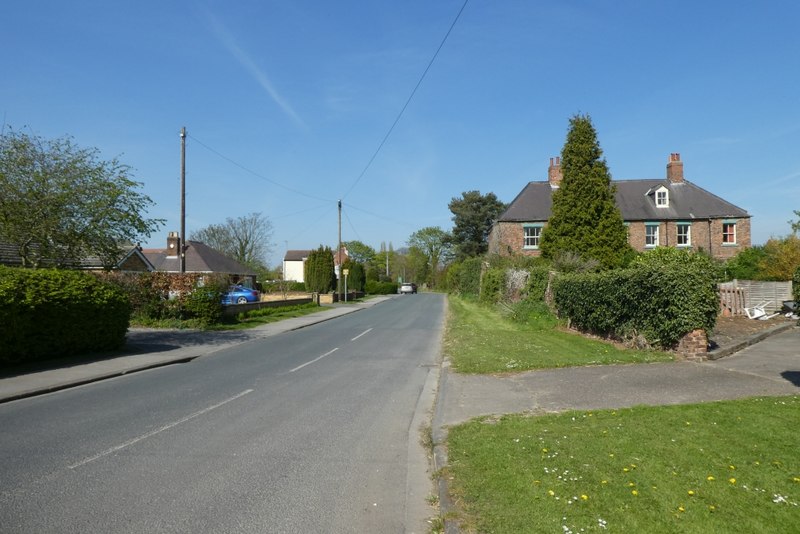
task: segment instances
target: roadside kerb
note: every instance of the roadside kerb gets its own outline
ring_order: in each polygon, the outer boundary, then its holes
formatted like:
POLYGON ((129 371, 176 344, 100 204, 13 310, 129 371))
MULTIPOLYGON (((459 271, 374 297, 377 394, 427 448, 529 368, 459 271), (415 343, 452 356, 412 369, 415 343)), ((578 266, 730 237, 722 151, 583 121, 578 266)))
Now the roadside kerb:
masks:
POLYGON ((377 297, 361 303, 337 305, 309 315, 287 319, 248 330, 211 332, 192 330, 130 329, 128 335, 128 341, 124 350, 90 362, 28 373, 0 379, 0 403, 16 400, 65 389, 115 377, 168 365, 187 362, 242 343, 300 329, 369 308, 391 297, 377 297))

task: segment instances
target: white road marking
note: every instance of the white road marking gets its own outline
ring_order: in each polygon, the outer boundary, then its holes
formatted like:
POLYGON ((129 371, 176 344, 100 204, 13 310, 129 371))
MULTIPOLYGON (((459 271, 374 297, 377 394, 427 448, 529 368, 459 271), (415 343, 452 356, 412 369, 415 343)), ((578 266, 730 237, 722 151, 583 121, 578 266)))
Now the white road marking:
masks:
POLYGON ((252 392, 254 389, 248 389, 228 399, 194 413, 174 422, 168 424, 116 446, 112 447, 93 456, 87 458, 75 464, 68 466, 69 469, 75 469, 91 462, 134 444, 192 419, 209 412, 252 392))
POLYGON ((334 348, 334 349, 316 358, 315 359, 305 363, 289 371, 289 373, 292 373, 318 361, 325 357, 330 355, 338 350, 338 348, 334 348))
POLYGON ((356 340, 370 332, 373 328, 370 328, 368 329, 357 336, 351 339, 351 341, 356 341, 356 340))

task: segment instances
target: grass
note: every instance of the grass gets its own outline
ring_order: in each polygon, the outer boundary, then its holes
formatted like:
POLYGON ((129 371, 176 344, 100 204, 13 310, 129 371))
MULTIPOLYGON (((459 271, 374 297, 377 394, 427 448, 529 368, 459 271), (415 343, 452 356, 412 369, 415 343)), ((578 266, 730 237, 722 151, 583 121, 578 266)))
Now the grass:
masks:
POLYGON ((449 300, 449 314, 444 346, 454 370, 464 373, 493 373, 573 366, 670 361, 673 357, 665 352, 622 349, 609 342, 591 339, 560 329, 558 321, 543 307, 528 309, 521 320, 511 320, 503 316, 498 309, 480 305, 477 302, 450 295, 449 300))
POLYGON ((210 331, 233 330, 242 330, 256 327, 260 325, 280 321, 285 319, 303 316, 318 312, 324 309, 315 303, 304 304, 261 309, 239 314, 235 316, 228 316, 224 318, 222 323, 210 325, 204 324, 200 321, 192 319, 184 320, 172 318, 157 320, 140 317, 131 317, 131 326, 138 326, 156 328, 199 329, 210 331))
POLYGON ((638 407, 613 411, 575 412, 537 417, 513 415, 500 418, 475 420, 451 429, 448 436, 450 489, 459 505, 461 527, 470 532, 603 532, 702 533, 798 532, 800 521, 800 437, 800 396, 660 407, 638 407))

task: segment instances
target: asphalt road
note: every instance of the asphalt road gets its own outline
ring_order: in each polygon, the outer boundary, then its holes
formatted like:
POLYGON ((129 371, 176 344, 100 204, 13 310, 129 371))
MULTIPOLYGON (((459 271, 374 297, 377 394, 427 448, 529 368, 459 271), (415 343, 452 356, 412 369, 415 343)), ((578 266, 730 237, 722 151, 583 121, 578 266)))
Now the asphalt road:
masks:
POLYGON ((0 529, 3 533, 92 532, 256 532, 260 533, 427 532, 426 518, 434 514, 424 503, 434 491, 420 434, 434 404, 445 297, 431 293, 396 297, 370 309, 290 333, 244 343, 193 361, 0 405, 0 529))

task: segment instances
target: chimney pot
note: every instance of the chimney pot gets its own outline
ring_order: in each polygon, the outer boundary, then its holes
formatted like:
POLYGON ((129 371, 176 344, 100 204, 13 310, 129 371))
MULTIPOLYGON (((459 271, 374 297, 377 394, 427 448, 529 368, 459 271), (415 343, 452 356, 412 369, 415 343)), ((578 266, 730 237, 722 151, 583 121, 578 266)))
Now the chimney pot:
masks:
POLYGON ((563 177, 560 165, 560 157, 556 157, 554 158, 550 158, 550 165, 548 171, 548 180, 552 188, 553 187, 558 187, 561 182, 563 177))
POLYGON ((680 159, 680 153, 671 153, 667 167, 667 180, 672 183, 683 183, 684 181, 683 163, 680 159))

